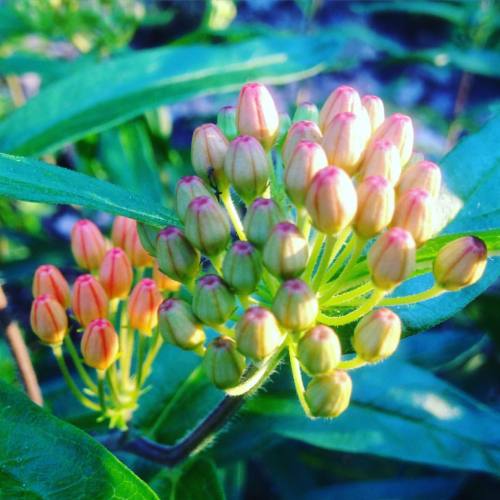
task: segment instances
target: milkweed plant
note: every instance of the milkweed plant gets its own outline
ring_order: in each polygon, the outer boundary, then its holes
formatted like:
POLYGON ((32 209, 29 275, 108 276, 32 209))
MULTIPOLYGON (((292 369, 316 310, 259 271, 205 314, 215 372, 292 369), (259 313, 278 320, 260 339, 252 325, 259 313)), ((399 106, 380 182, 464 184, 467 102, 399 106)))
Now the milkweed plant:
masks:
POLYGON ((390 306, 408 306, 476 283, 486 268, 487 252, 483 240, 472 236, 461 237, 440 248, 432 267, 434 284, 424 292, 401 296, 393 292, 415 273, 417 248, 435 235, 435 200, 441 188, 440 166, 413 153, 414 133, 411 117, 398 113, 385 117, 383 100, 373 95, 362 96, 348 85, 334 89, 320 110, 312 103, 299 104, 292 119, 279 114, 269 90, 258 82, 243 85, 236 106, 226 106, 218 113, 217 124, 208 123, 194 129, 190 154, 194 175, 179 179, 174 197, 179 224, 158 230, 122 216, 115 217, 109 239, 89 220, 78 220, 71 232, 71 250, 82 273, 71 287, 58 269, 47 263, 34 272, 31 327, 41 341, 51 347, 73 396, 113 427, 126 429, 145 389, 157 354, 165 342, 198 355, 212 384, 232 397, 248 394, 262 386, 283 358, 288 356, 297 397, 307 417, 333 418, 348 410, 352 389, 350 371, 386 359, 397 350, 404 324, 390 306), (350 326, 350 345, 341 345, 337 330, 350 326), (75 345, 67 330, 76 322, 80 346, 75 345), (76 382, 67 364, 65 352, 71 357, 80 380, 76 382))

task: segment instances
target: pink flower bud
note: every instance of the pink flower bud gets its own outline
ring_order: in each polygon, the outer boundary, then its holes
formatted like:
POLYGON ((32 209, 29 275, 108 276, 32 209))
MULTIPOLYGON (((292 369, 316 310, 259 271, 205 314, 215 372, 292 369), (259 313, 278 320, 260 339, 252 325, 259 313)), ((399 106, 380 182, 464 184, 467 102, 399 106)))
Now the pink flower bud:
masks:
POLYGON ((442 289, 455 291, 475 283, 482 277, 487 263, 487 249, 485 243, 479 238, 472 236, 466 236, 450 242, 440 249, 434 262, 433 271, 437 283, 442 289))
POLYGON ((181 286, 181 283, 172 279, 161 271, 157 260, 155 260, 153 268, 153 279, 156 284, 158 289, 162 292, 174 292, 179 290, 181 286))
POLYGON ((412 121, 410 117, 402 114, 396 113, 385 119, 373 136, 373 141, 382 139, 387 140, 395 144, 398 149, 400 154, 401 164, 404 168, 413 153, 414 133, 412 121))
POLYGON ((355 113, 360 113, 362 108, 360 96, 356 90, 348 86, 340 86, 332 92, 324 104, 320 112, 319 121, 320 130, 325 131, 332 120, 340 113, 346 112, 355 113))
POLYGON ((268 239, 273 227, 279 222, 285 220, 285 218, 279 207, 274 200, 266 198, 258 198, 249 207, 243 221, 245 233, 249 241, 260 248, 265 244, 268 239))
POLYGON ((246 135, 247 136, 239 136, 230 143, 224 162, 224 169, 226 176, 236 191, 245 202, 249 203, 259 196, 265 191, 269 181, 270 171, 270 166, 264 150, 260 143, 254 137, 246 135))
POLYGON ((342 169, 335 167, 326 167, 318 172, 314 177, 307 192, 305 205, 315 227, 320 231, 327 234, 337 234, 348 226, 354 218, 357 208, 357 195, 353 184, 350 178, 342 169))
POLYGON ((322 144, 330 164, 337 166, 343 169, 350 175, 354 175, 358 170, 369 136, 369 131, 365 122, 360 115, 356 115, 348 112, 337 114, 325 129, 322 144))
POLYGON ((440 168, 435 163, 424 160, 409 166, 404 172, 397 187, 397 190, 399 197, 411 189, 418 188, 422 189, 428 192, 433 198, 437 198, 440 190, 442 177, 440 168))
POLYGON ((71 249, 76 262, 81 268, 88 270, 93 270, 98 268, 104 256, 106 248, 105 240, 97 226, 91 221, 86 219, 82 219, 73 226, 71 233, 71 249))
POLYGON ((211 196, 211 195, 202 179, 196 176, 185 176, 178 181, 176 189, 176 213, 183 222, 184 220, 187 209, 190 202, 197 197, 202 196, 211 196))
POLYGON ((362 104, 366 111, 368 115, 371 127, 371 132, 374 133, 383 122, 385 118, 384 105, 382 100, 378 96, 372 95, 365 95, 362 99, 362 104))
POLYGON ((296 146, 291 156, 287 167, 284 174, 285 189, 290 199, 296 207, 303 207, 305 202, 306 193, 311 183, 312 179, 317 172, 328 165, 328 161, 325 153, 322 147, 317 143, 309 141, 301 141, 296 146))
POLYGON ((434 201, 428 192, 421 189, 415 188, 406 192, 397 202, 392 222, 392 226, 396 226, 405 229, 411 233, 418 247, 433 236, 434 232, 433 216, 434 212, 434 201))
POLYGON ((299 342, 297 351, 299 360, 302 366, 309 375, 318 375, 332 372, 341 360, 341 347, 339 339, 334 330, 324 325, 317 325, 306 333, 299 342))
POLYGON ((250 135, 257 139, 263 146, 267 150, 271 148, 278 136, 280 123, 279 115, 272 97, 267 88, 259 83, 248 83, 242 87, 239 95, 236 118, 238 131, 242 135, 250 135))
POLYGON ((262 361, 273 353, 279 346, 282 342, 284 337, 274 316, 269 310, 261 307, 251 307, 246 311, 238 322, 235 327, 237 347, 240 352, 254 361, 262 361))
POLYGON ((72 297, 72 309, 77 319, 82 326, 86 326, 95 319, 106 318, 108 314, 108 298, 104 289, 100 283, 90 274, 86 274, 78 277, 74 283, 72 297))
POLYGON ((51 345, 59 345, 63 340, 68 328, 68 321, 66 313, 62 305, 54 298, 46 293, 37 297, 33 302, 30 315, 30 321, 32 330, 42 342, 51 345))
POLYGON ((390 224, 394 213, 395 203, 395 199, 394 190, 386 179, 379 176, 371 176, 366 178, 358 185, 357 190, 358 207, 355 218, 353 222, 353 228, 359 236, 365 239, 369 239, 378 234, 390 224))
POLYGON ((185 221, 185 234, 190 243, 207 256, 213 256, 222 252, 226 247, 230 238, 230 224, 226 212, 217 203, 213 198, 206 196, 202 196, 196 198, 190 203, 186 212, 185 221))
POLYGON ((69 307, 71 299, 69 286, 66 280, 59 270, 54 265, 42 265, 37 268, 34 276, 32 290, 34 299, 35 298, 46 293, 56 300, 65 308, 69 307))
POLYGON ((287 134, 282 150, 282 154, 284 165, 288 167, 291 158, 298 143, 302 141, 307 141, 316 143, 320 143, 322 140, 322 134, 318 126, 315 122, 303 120, 305 121, 298 121, 291 126, 287 134))
POLYGON ((263 262, 265 266, 274 276, 285 279, 293 278, 299 276, 304 270, 308 261, 309 250, 307 241, 297 227, 292 222, 279 222, 273 229, 268 240, 264 246, 263 257, 263 262))
POLYGON ((133 289, 129 299, 128 308, 129 327, 137 330, 145 335, 150 336, 153 328, 157 325, 158 319, 158 308, 163 299, 158 289, 154 280, 145 278, 141 280, 133 289))
POLYGON ((392 187, 398 182, 401 172, 401 163, 399 151, 395 145, 391 142, 386 140, 378 140, 373 142, 367 147, 361 168, 361 174, 363 178, 371 176, 381 176, 387 179, 392 187))
POLYGON ((118 335, 113 326, 107 319, 96 319, 89 324, 86 328, 81 341, 81 349, 82 355, 86 364, 91 367, 100 370, 107 370, 115 361, 118 355, 119 345, 118 335))
POLYGON ((402 282, 412 274, 415 268, 415 258, 416 246, 412 235, 407 231, 398 227, 394 227, 383 233, 375 242, 368 252, 367 260, 372 280, 376 287, 383 290, 390 290, 402 282))
POLYGON ((121 248, 112 248, 106 253, 100 268, 99 276, 99 280, 105 291, 109 299, 122 298, 126 298, 131 288, 133 277, 132 267, 129 259, 125 253, 121 248))
POLYGON ((206 181, 212 180, 221 189, 227 186, 227 180, 224 173, 223 164, 228 146, 228 141, 220 129, 214 124, 208 123, 196 128, 193 134, 191 149, 191 161, 196 174, 206 181))

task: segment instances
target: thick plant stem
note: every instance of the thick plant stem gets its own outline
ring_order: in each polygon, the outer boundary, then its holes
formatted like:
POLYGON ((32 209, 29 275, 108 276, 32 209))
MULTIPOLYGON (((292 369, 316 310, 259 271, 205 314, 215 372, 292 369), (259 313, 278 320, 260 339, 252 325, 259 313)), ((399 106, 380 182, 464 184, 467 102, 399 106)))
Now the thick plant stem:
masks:
POLYGON ((75 346, 68 333, 64 339, 64 343, 69 353, 79 375, 88 388, 95 392, 97 391, 97 387, 93 380, 87 372, 79 356, 75 346))
POLYGON ((288 346, 289 358, 292 376, 297 396, 305 414, 310 418, 312 417, 310 410, 305 397, 305 389, 302 378, 300 366, 299 362, 295 354, 293 344, 290 340, 288 346))
POLYGON ((239 239, 245 242, 246 237, 239 215, 233 202, 230 193, 229 189, 224 189, 220 196, 235 230, 239 239))

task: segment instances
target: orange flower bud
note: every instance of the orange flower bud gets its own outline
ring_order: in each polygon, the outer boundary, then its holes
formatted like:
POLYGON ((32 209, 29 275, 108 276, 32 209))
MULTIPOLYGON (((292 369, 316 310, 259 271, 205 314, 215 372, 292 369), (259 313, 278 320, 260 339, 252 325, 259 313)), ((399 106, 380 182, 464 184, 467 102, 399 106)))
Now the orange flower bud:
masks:
POLYGON ((263 251, 263 262, 266 268, 274 275, 280 278, 287 279, 299 276, 304 270, 308 261, 309 250, 307 241, 297 227, 292 222, 279 222, 273 229, 263 251))
POLYGON ((254 137, 246 135, 247 136, 239 136, 230 143, 224 162, 224 170, 227 178, 241 198, 247 203, 251 202, 265 191, 269 181, 270 171, 270 166, 264 150, 260 143, 254 137))
POLYGON ((382 100, 378 96, 372 95, 365 95, 362 99, 362 104, 366 111, 368 115, 371 127, 371 132, 374 133, 383 122, 385 118, 384 105, 382 100))
POLYGON ((324 104, 320 112, 319 119, 319 125, 321 130, 324 132, 330 123, 338 114, 343 112, 360 113, 362 108, 360 96, 356 90, 348 86, 340 86, 332 92, 324 104))
POLYGON ((133 267, 142 267, 151 266, 153 262, 152 258, 145 250, 140 240, 137 228, 137 222, 133 219, 128 218, 121 216, 117 216, 114 221, 112 229, 112 241, 114 246, 123 249, 129 258, 133 267))
POLYGON ((113 222, 112 229, 111 237, 112 241, 114 247, 119 247, 126 251, 126 242, 127 236, 129 232, 133 231, 134 220, 123 216, 116 216, 113 222))
POLYGON ((358 185, 357 190, 358 207, 355 218, 353 222, 353 227, 356 233, 362 238, 369 239, 378 234, 390 224, 394 213, 395 203, 395 199, 394 190, 385 178, 378 176, 371 176, 366 178, 358 185))
POLYGON ((390 290, 402 282, 413 273, 415 266, 415 258, 416 246, 412 235, 407 231, 398 227, 394 227, 383 233, 375 242, 368 252, 367 260, 371 275, 372 280, 376 287, 383 290, 390 290))
POLYGON ((208 123, 196 128, 193 133, 191 149, 191 161, 196 174, 206 181, 210 181, 215 182, 220 189, 227 187, 227 180, 224 173, 223 164, 228 146, 228 141, 220 129, 214 124, 208 123))
POLYGON ((100 283, 90 274, 86 274, 78 277, 74 283, 72 297, 72 306, 73 312, 81 325, 86 326, 95 319, 106 318, 108 311, 108 298, 104 289, 100 283))
POLYGON ((366 150, 364 158, 362 162, 361 171, 363 178, 371 176, 381 176, 387 179, 393 187, 398 181, 401 174, 401 163, 399 151, 395 145, 391 142, 386 140, 378 140, 371 143, 366 150))
POLYGON ((329 163, 339 167, 346 171, 350 175, 354 175, 357 171, 360 165, 370 132, 366 121, 359 115, 348 112, 343 112, 335 116, 330 122, 324 131, 324 135, 322 145, 326 153, 329 163))
POLYGON ((273 227, 279 222, 285 220, 285 218, 279 207, 274 200, 266 198, 258 198, 250 205, 244 218, 243 222, 245 233, 249 241, 260 248, 265 244, 268 239, 273 227))
POLYGON ((350 178, 342 169, 335 167, 326 167, 318 172, 314 177, 308 190, 306 196, 306 207, 314 226, 320 231, 327 234, 337 234, 349 225, 355 216, 357 208, 357 195, 353 184, 350 178))
POLYGON ((178 182, 176 188, 176 210, 177 214, 182 221, 184 221, 187 208, 190 202, 197 197, 202 196, 212 196, 202 179, 197 176, 184 176, 178 182))
POLYGON ((380 361, 388 357, 394 353, 398 346, 401 335, 401 320, 395 313, 386 308, 381 308, 372 312, 363 318, 356 326, 352 342, 354 349, 359 357, 364 360, 371 363, 380 361))
POLYGON ((97 269, 100 265, 105 253, 106 247, 105 241, 98 227, 91 221, 86 219, 82 219, 73 226, 71 233, 71 249, 76 262, 82 269, 91 270, 97 269))
POLYGON ((309 141, 301 141, 296 146, 291 156, 287 167, 284 174, 284 182, 286 191, 291 201, 298 207, 302 207, 304 204, 307 190, 315 174, 320 170, 329 164, 322 146, 317 143, 309 141))
POLYGON ((442 288, 446 290, 455 291, 475 283, 480 279, 484 272, 487 262, 487 250, 486 246, 482 240, 473 236, 465 236, 449 243, 440 249, 434 262, 433 271, 437 284, 442 288))
POLYGON ((86 364, 91 367, 100 370, 106 370, 115 362, 119 348, 119 343, 118 336, 112 324, 107 319, 96 319, 89 324, 86 328, 81 341, 81 350, 83 358, 86 364))
POLYGON ((405 229, 411 233, 417 245, 417 247, 432 237, 434 233, 433 215, 434 209, 434 201, 428 192, 421 189, 416 188, 408 191, 398 200, 391 225, 405 229))
POLYGON ((154 280, 146 278, 140 281, 133 289, 129 299, 128 308, 128 316, 130 328, 138 330, 145 335, 150 336, 153 328, 157 325, 158 319, 158 307, 162 301, 162 297, 154 280))
POLYGON ((441 186, 442 177, 440 168, 435 163, 424 160, 409 166, 404 172, 397 187, 397 190, 399 197, 411 189, 418 188, 425 190, 434 198, 438 197, 441 186))
POLYGON ((346 410, 350 401, 352 390, 352 381, 349 375, 345 371, 336 370, 334 372, 314 377, 308 385, 305 394, 306 400, 312 414, 317 417, 334 418, 338 416, 346 410))
POLYGON ((263 146, 267 150, 271 148, 278 136, 280 123, 279 115, 272 97, 270 93, 266 87, 258 83, 248 83, 242 87, 239 96, 237 107, 237 114, 236 118, 238 131, 242 135, 250 135, 257 139, 263 146))
POLYGON ((414 139, 414 133, 412 121, 410 117, 402 114, 396 113, 385 119, 385 121, 378 128, 373 137, 373 141, 382 139, 387 140, 395 144, 399 151, 402 166, 406 165, 412 155, 414 139))
POLYGON ((284 165, 288 167, 291 158, 298 143, 302 141, 307 141, 316 143, 320 143, 322 140, 322 134, 318 126, 315 122, 303 120, 305 121, 298 121, 291 126, 287 134, 282 150, 282 154, 284 165))
POLYGON ((174 280, 165 274, 159 269, 159 265, 156 259, 153 266, 153 278, 158 288, 162 292, 175 292, 179 290, 181 286, 180 282, 174 280))
POLYGON ((100 268, 99 276, 99 280, 105 291, 109 299, 122 298, 126 298, 131 288, 133 277, 132 267, 129 258, 121 248, 112 248, 106 253, 100 268))
POLYGON ((42 265, 37 268, 34 276, 32 290, 34 298, 44 294, 48 294, 55 299, 65 308, 69 307, 71 299, 70 298, 70 291, 68 283, 60 271, 54 265, 42 265))
POLYGON ((59 345, 63 340, 68 328, 68 321, 66 313, 62 305, 54 298, 47 294, 44 294, 37 297, 33 302, 30 315, 30 321, 32 330, 42 342, 51 345, 59 345))
POLYGON ((213 198, 205 196, 195 198, 189 205, 185 217, 185 235, 192 245, 206 255, 211 256, 221 253, 226 247, 230 238, 230 224, 226 212, 217 203, 213 198))

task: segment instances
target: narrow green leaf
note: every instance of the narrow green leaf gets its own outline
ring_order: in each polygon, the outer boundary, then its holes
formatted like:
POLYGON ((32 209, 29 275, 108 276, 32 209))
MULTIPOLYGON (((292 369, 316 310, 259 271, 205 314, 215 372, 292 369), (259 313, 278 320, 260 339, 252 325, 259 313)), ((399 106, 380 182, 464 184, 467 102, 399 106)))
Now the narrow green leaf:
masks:
POLYGON ((105 211, 115 215, 122 215, 136 219, 156 227, 163 227, 170 224, 178 224, 177 218, 167 209, 147 197, 141 196, 109 183, 80 173, 27 158, 16 157, 0 153, 0 195, 20 200, 58 204, 76 204, 92 209, 105 211))
POLYGON ((153 499, 158 498, 150 488, 103 447, 85 433, 46 412, 35 405, 20 392, 0 381, 0 444, 0 493, 2 498, 48 498, 52 500, 74 498, 153 499))

